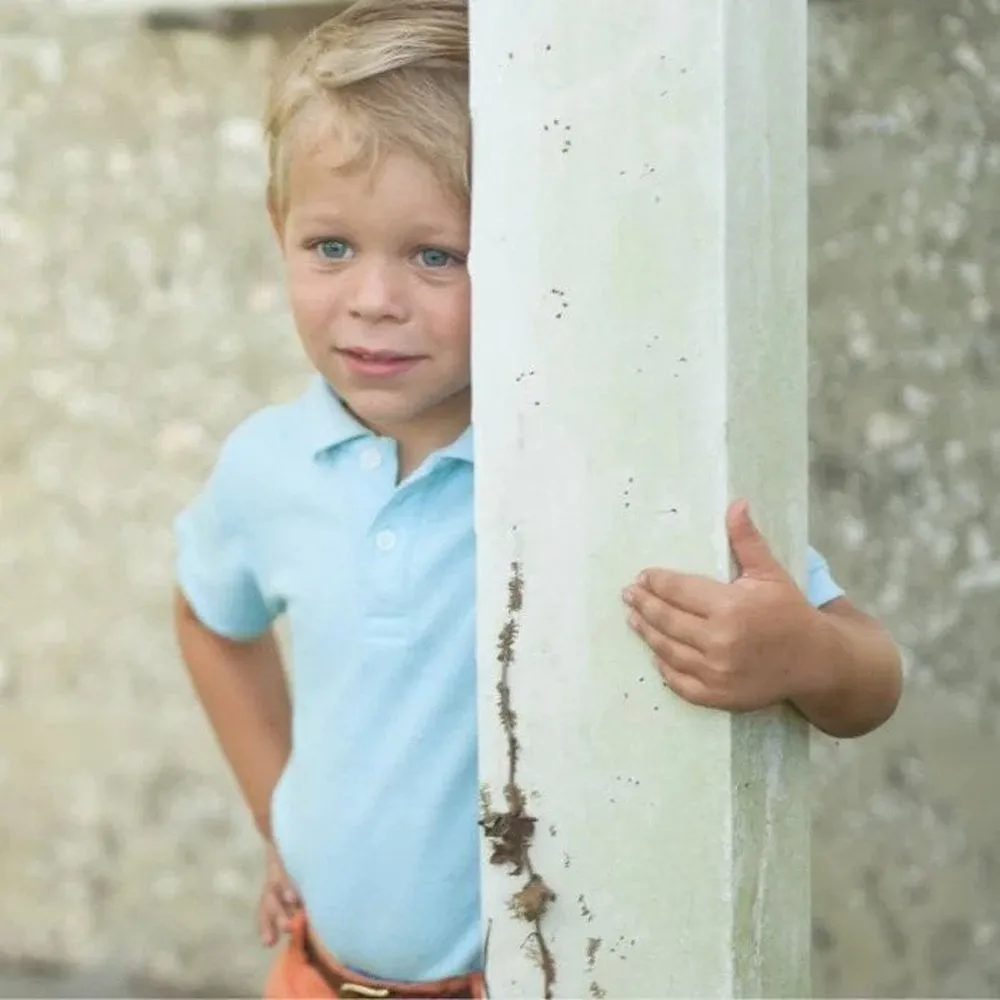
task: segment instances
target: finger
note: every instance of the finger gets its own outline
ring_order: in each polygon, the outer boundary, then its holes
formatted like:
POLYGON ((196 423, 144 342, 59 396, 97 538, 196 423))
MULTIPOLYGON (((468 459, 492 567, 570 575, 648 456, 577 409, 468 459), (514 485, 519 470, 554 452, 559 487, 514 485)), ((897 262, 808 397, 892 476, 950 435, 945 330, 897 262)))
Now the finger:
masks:
POLYGON ((741 575, 753 575, 758 568, 771 568, 774 558, 766 541, 760 533, 751 517, 749 503, 743 499, 731 504, 726 513, 726 527, 731 551, 741 575))
POLYGON ((283 882, 287 877, 279 854, 276 847, 272 842, 268 842, 266 848, 266 858, 265 863, 266 879, 269 884, 275 884, 283 882))
POLYGON ((280 888, 279 897, 283 906, 287 912, 293 912, 301 907, 301 900, 298 894, 289 884, 285 884, 280 888))
POLYGON ((639 585, 650 591, 662 600, 682 610, 699 617, 706 618, 722 599, 728 598, 728 584, 702 576, 678 573, 662 568, 650 568, 640 574, 638 581, 639 585))
POLYGON ((707 620, 668 603, 643 587, 636 586, 626 590, 624 597, 626 603, 659 632, 666 637, 701 652, 707 651, 709 640, 707 620))
POLYGON ((258 929, 261 941, 267 947, 272 947, 278 939, 279 933, 277 920, 274 911, 267 902, 262 902, 258 910, 258 929))
POLYGON ((656 665, 665 684, 671 691, 687 703, 701 707, 718 708, 717 698, 711 690, 695 675, 678 670, 671 663, 657 657, 656 665))
POLYGON ((657 659, 656 664, 666 685, 683 699, 692 704, 736 715, 740 715, 755 711, 772 703, 763 700, 751 692, 741 692, 713 682, 712 678, 694 673, 688 673, 678 669, 672 663, 657 659))
POLYGON ((663 635, 637 612, 633 612, 629 619, 630 626, 644 641, 657 658, 669 663, 676 671, 697 675, 707 671, 707 666, 701 653, 689 646, 663 635))
POLYGON ((741 575, 761 579, 783 579, 787 575, 784 569, 773 553, 769 544, 754 522, 748 502, 743 499, 730 505, 726 517, 727 533, 732 554, 741 575))

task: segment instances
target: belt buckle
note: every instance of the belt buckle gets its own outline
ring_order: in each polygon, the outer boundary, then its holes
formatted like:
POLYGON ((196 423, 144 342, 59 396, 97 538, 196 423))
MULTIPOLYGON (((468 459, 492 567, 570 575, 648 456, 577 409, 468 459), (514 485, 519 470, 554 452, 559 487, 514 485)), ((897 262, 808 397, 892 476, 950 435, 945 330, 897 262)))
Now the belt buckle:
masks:
POLYGON ((339 995, 341 998, 352 997, 367 998, 367 1000, 384 1000, 391 997, 391 991, 386 988, 380 988, 370 987, 360 984, 348 982, 343 982, 339 988, 339 995))

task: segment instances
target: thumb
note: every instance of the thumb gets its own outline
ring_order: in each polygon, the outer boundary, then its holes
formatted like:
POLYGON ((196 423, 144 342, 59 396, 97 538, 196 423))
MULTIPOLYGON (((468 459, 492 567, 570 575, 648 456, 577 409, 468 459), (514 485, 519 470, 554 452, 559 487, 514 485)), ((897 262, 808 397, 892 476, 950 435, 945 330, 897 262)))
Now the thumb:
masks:
POLYGON ((751 516, 749 504, 745 499, 732 504, 727 513, 726 523, 730 546, 741 576, 769 579, 786 576, 784 569, 774 556, 767 541, 757 528, 751 516))

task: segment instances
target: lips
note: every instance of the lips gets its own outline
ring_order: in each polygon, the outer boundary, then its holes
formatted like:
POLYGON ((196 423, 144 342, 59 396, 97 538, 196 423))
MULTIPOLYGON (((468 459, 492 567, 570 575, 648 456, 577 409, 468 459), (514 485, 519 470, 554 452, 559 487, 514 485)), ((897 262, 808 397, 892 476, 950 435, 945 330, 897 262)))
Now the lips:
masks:
POLYGON ((375 351, 358 348, 344 348, 336 350, 354 373, 366 377, 383 377, 401 374, 413 367, 422 360, 421 356, 403 354, 390 351, 375 351))
POLYGON ((339 349, 339 353, 367 362, 375 362, 388 363, 415 360, 415 356, 386 351, 375 351, 351 348, 339 349))

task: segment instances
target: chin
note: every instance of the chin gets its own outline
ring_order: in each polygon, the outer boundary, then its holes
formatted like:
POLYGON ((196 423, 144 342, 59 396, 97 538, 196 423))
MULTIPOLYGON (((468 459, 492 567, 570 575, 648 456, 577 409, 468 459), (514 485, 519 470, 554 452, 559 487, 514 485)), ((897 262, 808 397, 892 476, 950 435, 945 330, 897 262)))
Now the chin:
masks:
POLYGON ((356 394, 348 393, 340 396, 342 400, 355 417, 367 426, 374 429, 378 428, 397 427, 413 420, 417 415, 411 407, 385 406, 365 399, 363 394, 356 394))

